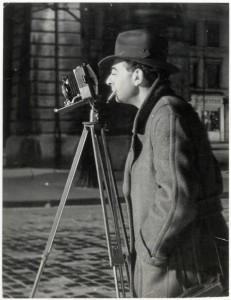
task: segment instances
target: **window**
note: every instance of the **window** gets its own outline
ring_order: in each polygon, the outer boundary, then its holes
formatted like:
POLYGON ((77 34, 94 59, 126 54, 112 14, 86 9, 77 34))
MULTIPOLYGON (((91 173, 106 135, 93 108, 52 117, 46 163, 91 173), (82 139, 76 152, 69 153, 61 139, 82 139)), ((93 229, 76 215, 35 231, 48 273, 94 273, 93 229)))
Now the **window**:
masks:
POLYGON ((219 131, 220 129, 220 110, 212 111, 205 110, 203 114, 204 114, 204 123, 207 130, 208 131, 219 131))
POLYGON ((189 21, 189 25, 188 36, 189 45, 196 45, 196 22, 194 21, 189 21))
POLYGON ((220 64, 216 63, 210 63, 206 65, 206 87, 209 88, 219 88, 220 86, 220 64))
POLYGON ((219 23, 210 21, 207 21, 205 27, 206 25, 206 32, 207 42, 207 46, 212 47, 218 47, 219 45, 219 23))
POLYGON ((193 87, 197 87, 198 71, 198 64, 196 62, 192 62, 191 64, 190 62, 190 86, 193 87))

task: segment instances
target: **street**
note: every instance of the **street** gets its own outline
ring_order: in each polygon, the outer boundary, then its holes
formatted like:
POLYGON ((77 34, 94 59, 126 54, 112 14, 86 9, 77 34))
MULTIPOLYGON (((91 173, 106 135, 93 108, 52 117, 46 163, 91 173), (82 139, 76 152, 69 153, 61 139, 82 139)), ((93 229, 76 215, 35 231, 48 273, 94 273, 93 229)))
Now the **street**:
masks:
MULTIPOLYGON (((54 241, 52 249, 47 261, 39 284, 35 296, 37 298, 105 298, 116 297, 114 280, 112 270, 109 266, 108 255, 105 236, 101 206, 99 205, 90 205, 82 206, 68 206, 64 209, 54 241)), ((12 208, 3 210, 3 297, 8 298, 28 298, 30 294, 48 238, 57 208, 12 208)))
MULTIPOLYGON (((35 298, 116 298, 116 293, 113 272, 109 263, 102 209, 98 198, 97 203, 94 197, 98 196, 96 189, 74 187, 72 193, 76 200, 71 200, 72 205, 66 205, 62 214, 53 245, 35 294, 35 298)), ((63 186, 63 180, 59 179, 60 173, 37 175, 33 177, 16 178, 14 173, 14 177, 10 176, 5 177, 4 182, 3 230, 2 247, 2 282, 4 298, 28 298, 31 292, 55 217, 57 206, 52 206, 52 199, 58 199, 63 186), (50 189, 44 191, 44 186, 50 189), (26 203, 26 207, 20 206, 26 203)), ((228 224, 229 213, 228 197, 229 188, 228 171, 223 171, 224 192, 222 196, 223 214, 228 224)), ((121 194, 121 183, 118 188, 121 194)), ((122 205, 124 212, 126 206, 122 205)), ((124 213, 125 221, 127 215, 124 213)))

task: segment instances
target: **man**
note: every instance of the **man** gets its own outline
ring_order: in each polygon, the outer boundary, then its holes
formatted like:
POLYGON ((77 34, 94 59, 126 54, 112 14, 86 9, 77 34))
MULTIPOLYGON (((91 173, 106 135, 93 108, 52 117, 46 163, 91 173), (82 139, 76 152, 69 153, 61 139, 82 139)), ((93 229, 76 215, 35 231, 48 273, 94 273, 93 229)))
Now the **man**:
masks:
POLYGON ((131 232, 130 246, 131 254, 131 288, 133 297, 157 298, 162 297, 186 297, 190 295, 190 291, 198 289, 203 285, 210 287, 210 283, 217 282, 216 288, 208 295, 213 296, 221 296, 220 277, 227 279, 222 263, 222 259, 228 264, 224 254, 217 256, 219 248, 219 242, 228 238, 226 223, 221 214, 221 206, 219 198, 222 191, 222 178, 216 161, 211 150, 205 129, 190 104, 174 94, 169 85, 168 76, 178 71, 176 67, 166 62, 167 52, 167 42, 164 38, 158 37, 147 30, 132 30, 118 34, 115 47, 115 55, 108 56, 99 62, 99 66, 111 65, 111 72, 106 82, 115 94, 117 102, 134 105, 139 109, 134 121, 132 141, 125 168, 124 183, 123 188, 128 207, 131 232))

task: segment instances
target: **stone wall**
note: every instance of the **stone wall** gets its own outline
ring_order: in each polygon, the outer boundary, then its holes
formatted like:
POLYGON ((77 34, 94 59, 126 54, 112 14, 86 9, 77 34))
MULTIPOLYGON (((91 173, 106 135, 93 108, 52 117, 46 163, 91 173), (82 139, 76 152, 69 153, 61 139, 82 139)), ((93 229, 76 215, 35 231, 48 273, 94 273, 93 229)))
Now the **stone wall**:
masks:
POLYGON ((12 59, 11 63, 14 71, 12 74, 12 87, 9 101, 11 102, 10 119, 10 135, 5 144, 6 160, 8 165, 12 166, 25 165, 27 166, 32 164, 41 165, 48 163, 53 165, 59 160, 61 164, 62 154, 61 146, 62 140, 62 134, 80 134, 82 129, 82 121, 86 120, 85 117, 87 113, 86 109, 82 109, 78 112, 61 115, 53 113, 55 108, 62 107, 65 100, 61 92, 61 76, 70 74, 74 68, 82 62, 82 48, 80 14, 80 3, 57 4, 36 3, 38 4, 14 4, 12 8, 11 16, 13 20, 12 33, 13 46, 10 50, 12 54, 12 59), (43 149, 46 144, 47 150, 43 149))

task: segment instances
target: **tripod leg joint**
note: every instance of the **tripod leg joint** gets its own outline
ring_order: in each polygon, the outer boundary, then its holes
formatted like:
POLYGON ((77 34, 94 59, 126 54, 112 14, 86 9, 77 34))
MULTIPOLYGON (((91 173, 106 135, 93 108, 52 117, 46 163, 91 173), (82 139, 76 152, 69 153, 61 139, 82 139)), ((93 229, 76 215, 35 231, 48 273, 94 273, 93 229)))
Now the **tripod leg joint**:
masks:
POLYGON ((125 263, 125 258, 123 254, 118 248, 116 245, 112 250, 113 250, 112 253, 113 254, 112 257, 112 266, 114 266, 125 263))

